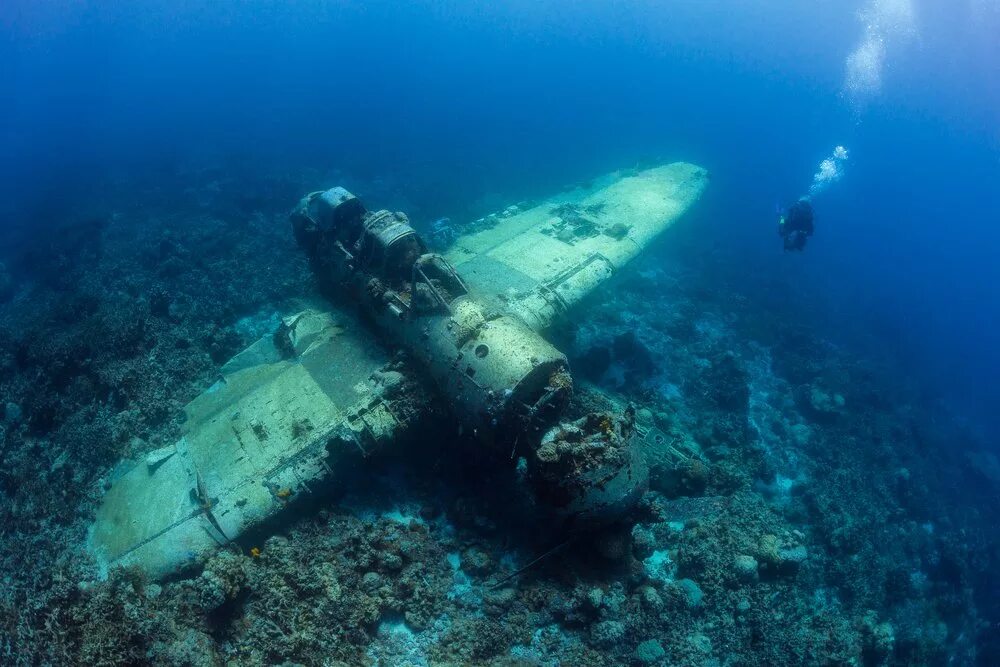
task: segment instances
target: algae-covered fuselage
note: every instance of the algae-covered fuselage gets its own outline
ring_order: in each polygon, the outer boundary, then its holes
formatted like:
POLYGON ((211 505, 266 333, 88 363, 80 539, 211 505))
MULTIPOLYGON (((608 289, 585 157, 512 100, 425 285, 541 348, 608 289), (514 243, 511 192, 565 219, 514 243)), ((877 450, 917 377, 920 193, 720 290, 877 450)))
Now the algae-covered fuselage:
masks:
POLYGON ((369 212, 341 187, 307 196, 291 214, 295 231, 323 287, 340 293, 338 303, 284 317, 280 328, 240 353, 222 368, 221 378, 186 407, 183 434, 175 444, 151 453, 111 484, 91 530, 89 548, 102 566, 137 565, 155 578, 172 574, 284 512, 291 500, 333 480, 338 469, 376 449, 399 441, 427 410, 435 393, 457 424, 472 430, 484 447, 514 442, 527 462, 539 499, 564 523, 578 525, 619 515, 642 491, 646 473, 631 444, 630 415, 606 415, 561 426, 559 418, 572 386, 566 358, 544 338, 549 327, 643 250, 697 200, 708 181, 705 170, 684 162, 624 175, 613 174, 596 187, 571 191, 498 220, 497 224, 459 238, 446 256, 429 253, 402 213, 369 212), (404 347, 409 361, 396 361, 393 351, 404 347), (362 307, 359 316, 345 300, 362 307))

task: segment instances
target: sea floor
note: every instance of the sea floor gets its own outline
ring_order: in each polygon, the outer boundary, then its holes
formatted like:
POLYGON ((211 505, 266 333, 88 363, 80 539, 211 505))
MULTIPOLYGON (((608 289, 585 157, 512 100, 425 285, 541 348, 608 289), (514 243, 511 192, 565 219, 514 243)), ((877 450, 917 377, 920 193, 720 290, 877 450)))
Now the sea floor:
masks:
POLYGON ((20 244, 0 272, 0 664, 328 665, 785 665, 994 664, 1000 657, 997 587, 1000 466, 961 422, 942 409, 887 356, 862 355, 835 341, 806 315, 807 301, 792 290, 784 300, 726 270, 723 258, 699 251, 696 238, 672 229, 659 247, 590 299, 559 337, 579 382, 578 410, 614 397, 635 404, 652 486, 629 523, 564 541, 506 509, 511 471, 488 470, 446 430, 371 462, 370 470, 319 506, 299 513, 250 550, 224 549, 193 572, 160 584, 123 569, 101 582, 83 547, 96 504, 119 462, 173 442, 184 404, 212 384, 222 363, 317 294, 287 222, 287 209, 326 178, 319 172, 240 174, 205 168, 146 183, 121 181, 102 194, 103 215, 20 244))

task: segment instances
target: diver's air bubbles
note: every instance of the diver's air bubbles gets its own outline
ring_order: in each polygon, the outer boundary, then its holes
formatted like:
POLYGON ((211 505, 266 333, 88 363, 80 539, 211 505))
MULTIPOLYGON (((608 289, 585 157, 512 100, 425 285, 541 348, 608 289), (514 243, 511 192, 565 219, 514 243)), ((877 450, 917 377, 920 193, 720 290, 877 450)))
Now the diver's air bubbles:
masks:
POLYGON ((884 40, 876 38, 871 38, 865 40, 857 49, 848 56, 845 88, 853 103, 858 106, 864 101, 878 93, 882 84, 882 71, 885 55, 885 47, 884 40))
POLYGON ((881 91, 883 74, 888 50, 894 46, 915 37, 917 33, 916 18, 912 0, 871 0, 870 4, 860 12, 859 17, 864 27, 862 40, 846 60, 844 92, 857 112, 881 91))
POLYGON ((843 165, 848 158, 848 150, 843 146, 838 145, 830 156, 821 162, 813 178, 813 182, 809 190, 809 197, 817 195, 824 190, 831 184, 839 180, 843 173, 843 165))

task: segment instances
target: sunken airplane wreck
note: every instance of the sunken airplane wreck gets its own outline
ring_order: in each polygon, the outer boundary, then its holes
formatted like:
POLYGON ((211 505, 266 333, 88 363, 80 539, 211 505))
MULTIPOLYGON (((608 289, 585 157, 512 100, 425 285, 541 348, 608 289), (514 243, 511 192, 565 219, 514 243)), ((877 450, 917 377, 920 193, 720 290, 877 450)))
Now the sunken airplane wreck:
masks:
POLYGON ((526 462, 529 486, 542 516, 569 525, 601 524, 620 516, 643 493, 647 472, 633 440, 630 410, 561 423, 573 386, 566 357, 545 339, 545 333, 595 288, 617 272, 696 202, 708 182, 705 169, 686 163, 675 163, 627 175, 614 174, 589 187, 565 193, 457 240, 445 255, 430 253, 403 213, 367 210, 356 197, 340 187, 306 196, 290 215, 294 232, 324 290, 338 294, 337 304, 284 317, 277 331, 257 341, 223 366, 219 380, 187 405, 183 434, 175 444, 150 453, 111 483, 89 534, 88 547, 102 568, 135 565, 157 579, 176 573, 224 545, 268 524, 298 498, 327 483, 374 451, 402 440, 431 408, 435 396, 478 447, 513 449, 526 462), (392 354, 402 347, 405 360, 392 354))

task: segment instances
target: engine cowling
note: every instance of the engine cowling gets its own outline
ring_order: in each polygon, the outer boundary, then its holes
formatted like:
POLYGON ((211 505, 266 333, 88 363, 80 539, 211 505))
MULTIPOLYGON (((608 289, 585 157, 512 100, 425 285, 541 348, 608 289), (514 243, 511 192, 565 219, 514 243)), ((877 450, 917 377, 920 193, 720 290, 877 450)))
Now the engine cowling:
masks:
POLYGON ((291 215, 296 237, 307 253, 324 290, 341 299, 345 297, 358 303, 389 341, 403 347, 425 367, 453 409, 461 425, 485 440, 505 439, 521 433, 536 434, 535 440, 557 421, 573 390, 566 357, 532 329, 514 317, 491 310, 478 301, 452 266, 441 255, 430 253, 403 213, 382 210, 369 213, 355 196, 340 187, 306 196, 291 215))

